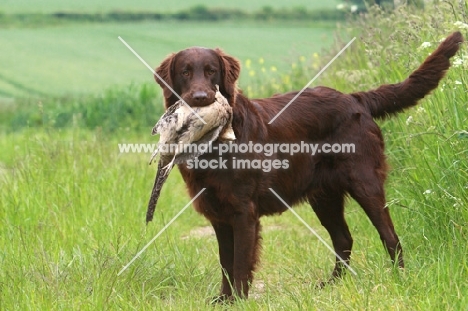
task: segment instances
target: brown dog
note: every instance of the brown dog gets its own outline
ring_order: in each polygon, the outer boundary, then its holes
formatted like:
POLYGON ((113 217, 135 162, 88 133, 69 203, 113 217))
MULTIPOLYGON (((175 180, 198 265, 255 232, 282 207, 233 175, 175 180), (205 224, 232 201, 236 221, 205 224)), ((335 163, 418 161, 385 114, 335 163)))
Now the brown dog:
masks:
MULTIPOLYGON (((463 40, 461 33, 456 32, 451 35, 403 83, 384 85, 372 91, 347 94, 325 87, 309 88, 302 93, 272 123, 268 124, 299 92, 293 92, 264 99, 249 100, 235 87, 241 68, 237 60, 218 49, 190 48, 168 56, 155 71, 167 83, 191 106, 203 106, 214 102, 216 85, 220 85, 220 91, 228 100, 233 109, 233 119, 232 124, 238 144, 265 144, 301 142, 320 144, 355 144, 354 153, 318 153, 313 156, 307 153, 288 154, 279 152, 271 155, 258 152, 242 153, 236 150, 223 154, 221 159, 217 153, 206 153, 198 159, 226 161, 227 166, 221 169, 203 169, 184 164, 178 165, 191 197, 207 188, 194 203, 195 208, 211 222, 217 236, 222 273, 222 286, 219 299, 230 299, 234 296, 247 297, 254 270, 259 259, 260 217, 283 212, 288 209, 269 189, 274 190, 290 206, 307 200, 329 233, 336 253, 349 264, 353 241, 344 217, 344 200, 348 194, 360 204, 376 228, 391 258, 400 267, 404 266, 401 246, 385 202, 384 183, 387 171, 382 134, 373 118, 385 118, 414 105, 438 85, 450 65, 449 59, 454 56, 463 40), (234 165, 238 159, 253 161, 280 160, 273 169, 238 169, 234 165)), ((166 109, 179 99, 155 76, 156 81, 163 87, 166 109)), ((344 270, 344 264, 337 258, 331 279, 341 276, 344 270)), ((220 142, 216 142, 213 147, 219 147, 220 142)))

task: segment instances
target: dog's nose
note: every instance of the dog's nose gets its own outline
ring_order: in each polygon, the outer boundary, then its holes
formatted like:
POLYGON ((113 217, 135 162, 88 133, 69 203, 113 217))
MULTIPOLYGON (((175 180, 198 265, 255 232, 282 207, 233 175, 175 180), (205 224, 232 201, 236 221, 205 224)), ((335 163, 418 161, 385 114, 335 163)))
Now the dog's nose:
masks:
POLYGON ((202 91, 197 91, 193 93, 192 98, 196 101, 202 101, 206 100, 208 96, 206 92, 202 91))

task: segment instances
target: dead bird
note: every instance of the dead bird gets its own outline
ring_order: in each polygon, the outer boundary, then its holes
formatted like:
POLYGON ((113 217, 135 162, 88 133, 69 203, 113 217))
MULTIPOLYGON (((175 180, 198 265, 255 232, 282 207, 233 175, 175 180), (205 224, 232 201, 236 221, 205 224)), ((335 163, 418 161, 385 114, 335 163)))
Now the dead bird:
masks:
POLYGON ((227 100, 219 91, 218 85, 215 97, 215 102, 207 106, 190 108, 181 100, 170 106, 157 123, 152 130, 152 135, 160 134, 160 138, 157 149, 153 153, 149 162, 150 165, 159 152, 160 157, 156 176, 149 202, 146 217, 147 223, 153 219, 155 209, 162 187, 174 165, 178 164, 197 157, 202 154, 198 147, 203 144, 209 144, 219 138, 220 140, 231 141, 236 139, 234 132, 231 125, 232 121, 232 109, 227 100), (193 148, 184 148, 189 145, 197 145, 193 148))

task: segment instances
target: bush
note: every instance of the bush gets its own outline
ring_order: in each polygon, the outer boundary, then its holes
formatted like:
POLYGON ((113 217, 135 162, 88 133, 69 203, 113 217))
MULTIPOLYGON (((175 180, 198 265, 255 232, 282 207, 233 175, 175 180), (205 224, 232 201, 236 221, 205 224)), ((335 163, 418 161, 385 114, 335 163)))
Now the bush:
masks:
POLYGON ((135 129, 135 130, 151 128, 163 113, 163 100, 159 91, 156 86, 144 84, 142 85, 132 85, 126 88, 112 88, 97 96, 69 97, 19 100, 16 108, 5 112, 4 123, 9 130, 16 130, 26 127, 51 127, 55 128, 70 127, 82 127, 91 129, 100 128, 106 131, 114 131, 119 128, 135 129))

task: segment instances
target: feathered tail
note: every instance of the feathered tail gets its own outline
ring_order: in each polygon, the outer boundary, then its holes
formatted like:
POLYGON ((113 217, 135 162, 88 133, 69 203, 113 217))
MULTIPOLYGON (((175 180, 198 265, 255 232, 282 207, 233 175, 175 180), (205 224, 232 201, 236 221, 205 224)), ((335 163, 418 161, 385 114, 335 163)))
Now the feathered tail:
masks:
POLYGON ((146 223, 152 221, 154 213, 160 194, 163 185, 166 180, 167 179, 172 168, 172 164, 170 167, 163 167, 163 161, 160 160, 158 164, 157 174, 156 175, 155 180, 150 198, 147 209, 146 218, 146 223))
POLYGON ((417 104, 417 102, 437 87, 440 80, 444 77, 445 73, 450 68, 450 58, 454 56, 458 50, 460 45, 464 40, 461 32, 454 32, 443 41, 439 46, 423 63, 420 67, 416 70, 403 82, 396 84, 383 85, 374 90, 363 92, 352 93, 351 95, 366 107, 374 118, 384 118, 402 111, 417 104))

